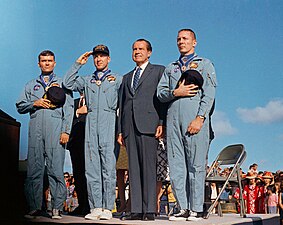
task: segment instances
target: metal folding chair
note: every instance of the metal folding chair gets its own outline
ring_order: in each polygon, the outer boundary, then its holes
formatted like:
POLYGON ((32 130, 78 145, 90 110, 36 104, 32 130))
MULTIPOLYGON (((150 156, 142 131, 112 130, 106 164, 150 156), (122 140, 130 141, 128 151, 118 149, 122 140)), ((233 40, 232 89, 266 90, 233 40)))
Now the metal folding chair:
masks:
POLYGON ((230 145, 226 147, 220 152, 211 166, 207 174, 205 181, 208 182, 213 182, 217 184, 221 184, 222 186, 214 202, 210 206, 205 214, 204 218, 208 218, 211 213, 218 203, 218 215, 222 217, 222 212, 220 202, 219 203, 220 196, 223 192, 228 184, 229 183, 234 183, 238 184, 239 189, 240 193, 240 216, 246 217, 245 206, 243 195, 243 190, 241 180, 240 168, 242 164, 246 158, 247 154, 243 144, 233 144, 235 145, 230 145), (221 176, 218 173, 218 168, 221 166, 230 166, 232 169, 227 177, 221 176))

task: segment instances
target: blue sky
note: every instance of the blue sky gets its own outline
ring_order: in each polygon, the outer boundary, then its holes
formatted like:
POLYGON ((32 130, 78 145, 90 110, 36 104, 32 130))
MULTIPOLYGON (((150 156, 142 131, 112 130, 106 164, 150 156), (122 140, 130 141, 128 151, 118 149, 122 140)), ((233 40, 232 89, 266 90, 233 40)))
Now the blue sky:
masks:
MULTIPOLYGON (((0 0, 0 34, 1 40, 0 45, 1 79, 0 88, 1 92, 0 109, 7 113, 21 123, 20 159, 26 159, 27 145, 28 115, 21 115, 16 112, 15 104, 26 82, 39 75, 40 71, 37 65, 37 56, 42 50, 49 49, 55 52, 57 64, 55 69, 56 75, 63 76, 75 60, 83 53, 90 50, 96 45, 102 43, 109 46, 112 60, 110 64, 110 69, 122 75, 133 69, 134 65, 131 59, 131 45, 137 38, 145 38, 152 42, 153 52, 150 62, 165 65, 179 58, 176 42, 177 31, 182 28, 191 28, 196 32, 198 43, 196 51, 199 55, 210 59, 215 65, 218 82, 216 98, 216 110, 212 118, 216 136, 211 145, 209 156, 209 163, 213 160, 221 149, 230 144, 241 143, 245 145, 248 156, 242 168, 246 171, 249 165, 255 162, 259 163, 259 170, 283 170, 283 88, 283 68, 282 64, 283 54, 283 2, 279 0, 244 0, 236 1, 232 0, 198 1, 185 0, 173 1, 152 0, 136 1, 124 0, 117 1, 79 0, 51 0, 47 1, 29 0, 0 0)), ((88 74, 94 71, 91 60, 80 70, 81 74, 88 74)), ((67 155, 66 170, 71 171, 69 158, 67 155)))

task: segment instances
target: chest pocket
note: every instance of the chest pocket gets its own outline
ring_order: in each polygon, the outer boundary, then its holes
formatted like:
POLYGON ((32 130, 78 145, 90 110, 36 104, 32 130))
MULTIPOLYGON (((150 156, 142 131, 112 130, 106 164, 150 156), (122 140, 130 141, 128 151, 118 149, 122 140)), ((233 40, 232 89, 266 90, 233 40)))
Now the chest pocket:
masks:
POLYGON ((96 100, 97 90, 94 89, 97 87, 93 86, 96 84, 90 84, 92 85, 87 85, 85 88, 85 96, 86 104, 88 108, 88 110, 89 110, 93 109, 96 103, 96 100))
POLYGON ((180 70, 177 68, 173 69, 175 70, 170 71, 169 75, 168 73, 169 79, 169 86, 170 90, 174 90, 176 87, 178 81, 181 75, 180 70))
POLYGON ((116 111, 117 107, 118 97, 118 90, 116 84, 116 82, 112 82, 114 83, 109 83, 109 85, 103 89, 103 93, 105 96, 108 108, 113 111, 116 111))
POLYGON ((62 108, 57 108, 55 109, 54 109, 51 115, 52 117, 56 118, 60 118, 61 120, 62 116, 62 108))

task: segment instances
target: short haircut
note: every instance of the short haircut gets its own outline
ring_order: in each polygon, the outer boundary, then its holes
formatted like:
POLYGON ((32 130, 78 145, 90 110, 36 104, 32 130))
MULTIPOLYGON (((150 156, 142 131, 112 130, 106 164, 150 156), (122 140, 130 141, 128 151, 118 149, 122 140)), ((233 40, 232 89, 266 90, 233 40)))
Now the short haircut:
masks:
POLYGON ((193 35, 193 37, 196 41, 196 36, 195 32, 191 29, 187 28, 185 28, 180 30, 179 29, 178 34, 183 31, 191 32, 193 35))
POLYGON ((152 52, 152 46, 150 42, 148 40, 144 39, 143 40, 142 38, 137 40, 133 43, 132 47, 133 49, 134 44, 137 42, 141 42, 142 41, 146 42, 147 48, 147 50, 152 52))
POLYGON ((41 52, 38 56, 38 62, 40 62, 40 56, 53 56, 55 61, 55 55, 52 51, 48 50, 45 50, 41 52))

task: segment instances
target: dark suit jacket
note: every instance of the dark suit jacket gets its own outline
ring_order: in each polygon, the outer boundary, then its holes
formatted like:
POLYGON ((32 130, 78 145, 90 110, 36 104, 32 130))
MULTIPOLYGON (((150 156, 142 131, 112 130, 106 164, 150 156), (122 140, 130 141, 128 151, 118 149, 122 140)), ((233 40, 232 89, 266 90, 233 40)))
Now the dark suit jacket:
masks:
POLYGON ((78 118, 76 115, 76 111, 78 108, 80 98, 74 100, 74 115, 73 120, 72 127, 68 143, 67 144, 67 149, 70 150, 74 149, 81 146, 84 146, 85 126, 86 118, 86 114, 82 115, 81 114, 78 118))
POLYGON ((123 80, 121 85, 119 97, 119 108, 118 129, 118 133, 122 133, 125 138, 131 131, 129 127, 129 119, 133 119, 136 126, 139 132, 143 134, 154 134, 158 125, 165 125, 167 105, 159 101, 156 95, 156 91, 158 83, 164 71, 165 67, 160 65, 153 65, 149 63, 145 69, 140 79, 137 89, 134 93, 131 87, 132 78, 134 70, 123 76, 123 80))

